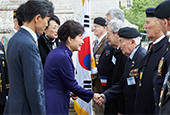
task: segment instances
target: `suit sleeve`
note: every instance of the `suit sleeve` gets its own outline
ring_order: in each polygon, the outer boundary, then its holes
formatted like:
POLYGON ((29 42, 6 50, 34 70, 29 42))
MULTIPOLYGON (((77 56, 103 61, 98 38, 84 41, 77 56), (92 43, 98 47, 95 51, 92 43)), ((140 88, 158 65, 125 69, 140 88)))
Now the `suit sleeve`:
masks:
POLYGON ((72 63, 68 57, 64 57, 60 62, 61 63, 58 68, 59 68, 59 74, 60 78, 68 89, 76 95, 82 99, 87 102, 91 102, 90 101, 93 97, 94 93, 85 89, 78 85, 78 84, 75 78, 74 77, 74 71, 72 63))
POLYGON ((111 86, 113 87, 111 87, 102 93, 105 95, 106 99, 106 101, 111 101, 111 100, 119 98, 119 97, 122 93, 123 85, 122 86, 122 81, 118 82, 113 85, 111 86))
POLYGON ((32 113, 30 114, 45 114, 45 101, 44 97, 43 82, 43 70, 41 60, 39 53, 38 46, 37 48, 36 44, 33 44, 25 46, 25 48, 22 54, 21 61, 21 62, 23 66, 23 72, 24 76, 23 80, 25 88, 26 96, 28 100, 30 107, 32 113))

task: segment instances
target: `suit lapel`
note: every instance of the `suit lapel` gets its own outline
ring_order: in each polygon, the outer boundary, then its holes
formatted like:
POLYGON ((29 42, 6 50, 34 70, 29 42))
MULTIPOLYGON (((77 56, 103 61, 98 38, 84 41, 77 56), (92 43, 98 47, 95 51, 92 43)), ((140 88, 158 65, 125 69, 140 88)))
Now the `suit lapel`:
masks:
POLYGON ((106 35, 100 42, 97 47, 94 51, 94 54, 96 54, 96 52, 101 48, 101 44, 102 46, 104 42, 105 44, 106 37, 106 35))

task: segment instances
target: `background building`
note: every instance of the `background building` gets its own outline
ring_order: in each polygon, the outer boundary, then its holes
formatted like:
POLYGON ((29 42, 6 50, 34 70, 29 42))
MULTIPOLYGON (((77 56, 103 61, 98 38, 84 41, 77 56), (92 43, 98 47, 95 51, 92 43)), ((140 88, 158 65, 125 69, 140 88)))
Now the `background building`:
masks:
POLYGON ((131 7, 133 0, 119 0, 119 6, 123 6, 127 8, 128 9, 131 7))

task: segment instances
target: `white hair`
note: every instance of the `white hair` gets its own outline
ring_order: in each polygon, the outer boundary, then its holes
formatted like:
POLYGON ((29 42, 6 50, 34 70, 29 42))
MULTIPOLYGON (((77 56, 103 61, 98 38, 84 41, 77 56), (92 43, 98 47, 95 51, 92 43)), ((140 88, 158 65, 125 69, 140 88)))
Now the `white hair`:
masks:
POLYGON ((135 41, 137 45, 139 45, 141 41, 142 37, 138 36, 139 37, 133 38, 135 41))
POLYGON ((123 22, 121 20, 117 19, 111 19, 108 24, 108 27, 112 26, 112 30, 113 34, 114 34, 119 31, 119 29, 123 27, 123 22))
POLYGON ((114 18, 121 20, 123 23, 124 21, 124 11, 118 8, 116 8, 109 10, 106 14, 106 16, 111 15, 112 19, 116 19, 114 18))

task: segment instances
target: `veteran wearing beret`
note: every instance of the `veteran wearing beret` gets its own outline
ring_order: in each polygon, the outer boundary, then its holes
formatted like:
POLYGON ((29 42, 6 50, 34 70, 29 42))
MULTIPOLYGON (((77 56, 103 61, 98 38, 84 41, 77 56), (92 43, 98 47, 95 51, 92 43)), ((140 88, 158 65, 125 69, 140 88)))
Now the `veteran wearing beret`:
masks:
MULTIPOLYGON (((170 71, 170 66, 169 68, 170 62, 169 62, 170 57, 168 56, 170 56, 170 52, 169 51, 165 54, 165 58, 166 60, 164 64, 164 71, 167 71, 167 75, 166 73, 163 84, 160 95, 159 106, 160 107, 159 114, 170 114, 170 108, 169 110, 170 102, 170 74, 169 75, 170 71)), ((168 0, 166 0, 164 1, 157 6, 154 12, 154 13, 157 18, 159 18, 159 25, 164 34, 170 38, 170 1, 168 0)))
POLYGON ((137 82, 136 80, 138 76, 138 72, 137 69, 134 70, 134 67, 135 68, 139 67, 139 63, 140 63, 142 58, 145 56, 146 52, 146 50, 142 47, 140 45, 141 38, 141 34, 134 28, 126 27, 122 28, 118 31, 119 39, 119 46, 122 51, 123 54, 128 57, 128 60, 126 62, 124 72, 121 78, 120 82, 115 83, 112 87, 103 92, 103 94, 100 94, 100 97, 104 98, 99 100, 95 102, 98 103, 100 105, 105 102, 115 99, 119 98, 120 94, 123 93, 125 100, 125 114, 133 114, 134 112, 134 107, 136 90, 136 86, 137 82))
POLYGON ((159 19, 159 25, 164 34, 168 36, 169 38, 170 36, 170 0, 166 0, 164 1, 157 6, 154 12, 155 16, 159 19))
MULTIPOLYGON (((93 51, 93 55, 95 60, 96 68, 98 65, 100 56, 103 50, 106 43, 107 43, 106 34, 107 34, 106 29, 106 21, 105 19, 101 17, 98 17, 94 19, 93 29, 94 33, 94 35, 95 35, 97 39, 92 43, 94 43, 93 46, 94 44, 93 51)), ((93 75, 93 91, 96 93, 102 93, 103 91, 102 85, 98 74, 99 73, 93 75)), ((94 108, 95 114, 99 115, 104 114, 104 107, 101 107, 96 104, 94 104, 94 108)))
POLYGON ((151 43, 147 52, 147 55, 142 59, 139 70, 139 74, 137 87, 136 96, 135 106, 135 110, 134 114, 157 114, 159 109, 159 98, 161 89, 165 74, 166 73, 163 68, 162 63, 163 61, 164 63, 165 59, 163 56, 166 52, 166 50, 168 47, 168 37, 165 36, 159 27, 159 24, 157 19, 154 14, 154 11, 156 9, 151 7, 146 9, 146 16, 145 23, 143 27, 145 29, 146 29, 148 39, 149 38, 153 41, 152 45, 151 43))

